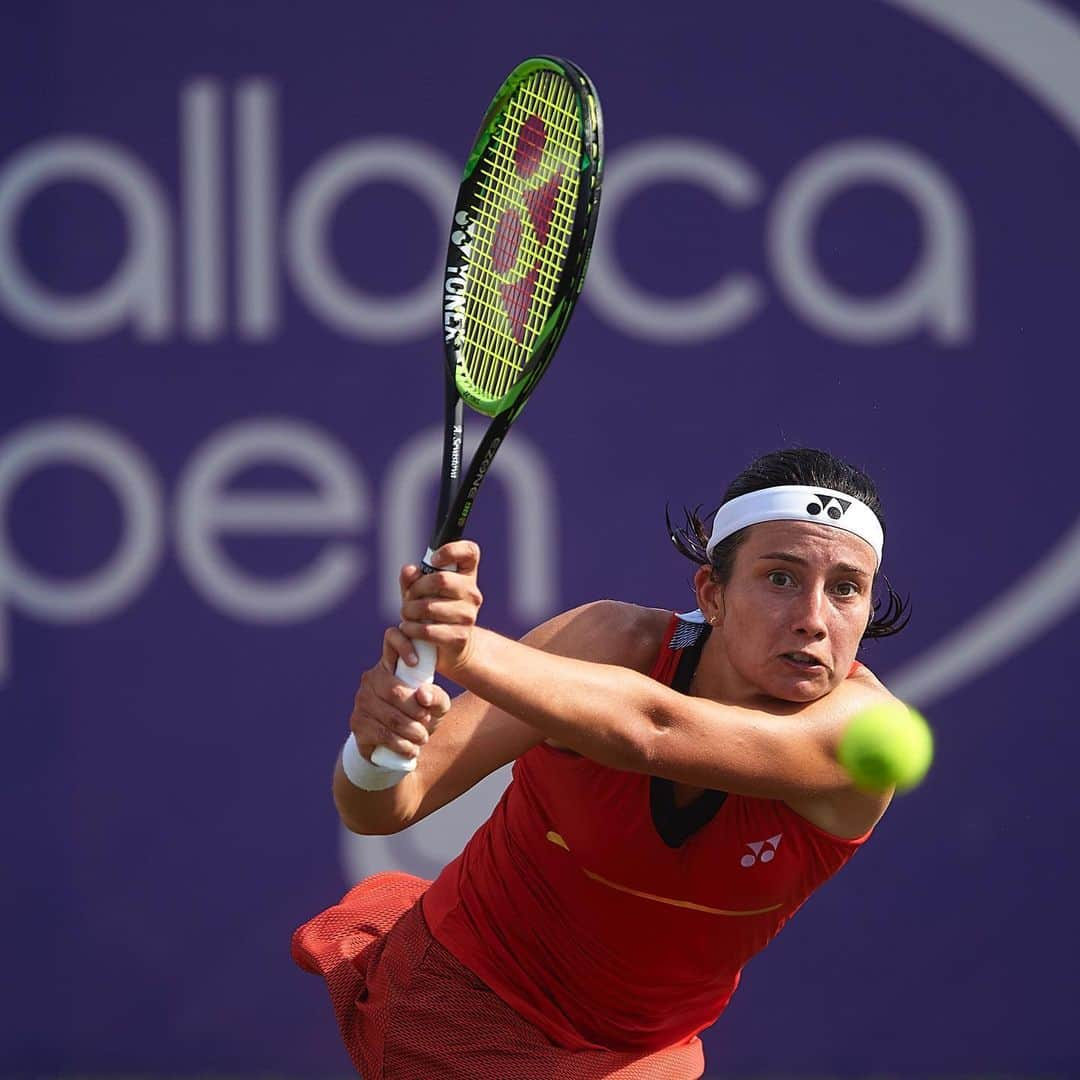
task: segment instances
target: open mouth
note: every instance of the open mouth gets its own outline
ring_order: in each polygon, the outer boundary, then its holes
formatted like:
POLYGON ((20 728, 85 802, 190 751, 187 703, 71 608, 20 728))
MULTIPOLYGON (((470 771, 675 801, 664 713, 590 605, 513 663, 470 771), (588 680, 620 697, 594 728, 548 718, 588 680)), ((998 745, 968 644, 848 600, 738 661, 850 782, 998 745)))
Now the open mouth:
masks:
POLYGON ((790 652, 781 655, 784 660, 806 670, 823 669, 824 665, 817 659, 804 652, 790 652))

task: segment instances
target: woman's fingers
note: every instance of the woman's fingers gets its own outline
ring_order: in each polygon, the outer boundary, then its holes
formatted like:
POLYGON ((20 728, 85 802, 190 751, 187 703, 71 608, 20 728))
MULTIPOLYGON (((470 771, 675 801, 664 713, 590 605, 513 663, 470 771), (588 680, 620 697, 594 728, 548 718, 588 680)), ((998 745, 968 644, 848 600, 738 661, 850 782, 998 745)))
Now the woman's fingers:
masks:
POLYGON ((399 586, 403 594, 412 583, 419 577, 423 576, 422 568, 412 564, 407 564, 401 568, 399 575, 399 586))
MULTIPOLYGON (((362 751, 368 755, 375 746, 382 746, 410 758, 415 757, 451 707, 449 695, 442 687, 432 683, 413 688, 400 680, 394 674, 399 658, 403 658, 407 664, 416 664, 417 654, 410 638, 400 627, 390 627, 384 633, 382 653, 378 664, 361 675, 349 720, 349 725, 362 751)), ((402 573, 403 581, 415 580, 419 576, 402 573)))
POLYGON ((429 622, 456 625, 472 625, 476 624, 477 608, 471 601, 438 597, 423 597, 425 598, 405 600, 401 608, 402 621, 415 622, 429 622))
POLYGON ((431 622, 427 620, 421 621, 413 621, 403 620, 400 626, 401 631, 414 640, 428 641, 440 648, 440 660, 444 648, 456 653, 467 647, 473 629, 472 625, 467 623, 455 624, 431 622))
POLYGON ((383 668, 388 672, 394 673, 399 657, 408 665, 413 666, 419 661, 416 651, 410 639, 396 627, 389 627, 384 633, 382 655, 380 661, 383 668))
POLYGON ((475 578, 449 571, 437 571, 415 578, 402 594, 403 600, 434 596, 467 600, 478 608, 482 603, 482 597, 475 578))
POLYGON ((437 721, 431 711, 416 704, 410 688, 403 687, 408 693, 408 701, 404 701, 404 695, 395 693, 390 700, 384 700, 362 690, 358 692, 350 719, 350 726, 361 742, 385 745, 392 749, 399 749, 399 743, 404 742, 411 744, 415 748, 421 746, 428 740, 430 727, 437 721))
POLYGON ((384 746, 398 753, 412 757, 416 756, 428 737, 426 728, 415 722, 404 724, 398 724, 391 718, 380 720, 370 713, 354 713, 350 719, 350 727, 357 739, 360 746, 384 746))
MULTIPOLYGON (((402 593, 401 622, 398 629, 405 638, 432 642, 439 647, 439 670, 450 674, 469 652, 469 632, 475 626, 483 598, 475 581, 481 552, 478 545, 468 540, 454 540, 431 552, 428 562, 434 569, 425 574, 419 573, 411 566, 403 566, 400 578, 402 593)), ((393 650, 394 658, 406 655, 405 647, 398 637, 389 638, 383 645, 393 650)), ((410 653, 405 663, 413 663, 410 653)))
POLYGON ((435 550, 429 561, 430 565, 436 568, 454 565, 457 573, 470 576, 475 576, 480 558, 480 548, 475 542, 468 540, 456 540, 448 543, 435 550))
POLYGON ((436 686, 425 684, 423 694, 418 694, 416 690, 398 679, 394 673, 396 661, 390 662, 391 657, 395 655, 394 649, 386 645, 387 639, 407 640, 405 634, 397 627, 384 633, 384 653, 379 665, 363 674, 354 701, 356 708, 370 711, 374 715, 382 719, 387 708, 410 720, 415 719, 427 723, 431 715, 439 719, 449 707, 449 699, 444 690, 436 686))
POLYGON ((432 553, 429 564, 434 570, 425 573, 422 568, 409 564, 402 567, 399 577, 399 584, 403 596, 425 580, 429 589, 434 588, 444 591, 463 586, 465 582, 474 581, 478 567, 480 555, 479 547, 473 541, 459 540, 444 545, 432 553), (439 584, 435 585, 430 579, 439 578, 439 584), (455 569, 440 570, 449 566, 455 569))
POLYGON ((415 695, 416 702, 429 716, 428 726, 429 731, 433 731, 438 722, 449 710, 451 706, 451 700, 444 688, 434 683, 424 684, 417 688, 415 695))

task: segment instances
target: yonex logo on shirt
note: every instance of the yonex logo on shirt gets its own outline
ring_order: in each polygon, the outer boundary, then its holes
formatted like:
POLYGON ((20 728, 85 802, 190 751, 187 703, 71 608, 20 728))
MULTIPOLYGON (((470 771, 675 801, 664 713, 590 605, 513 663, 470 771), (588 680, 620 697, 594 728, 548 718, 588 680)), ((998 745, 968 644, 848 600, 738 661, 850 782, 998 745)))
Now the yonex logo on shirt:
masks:
POLYGON ((750 842, 746 845, 753 853, 743 855, 740 861, 741 866, 748 868, 754 866, 757 862, 768 863, 774 858, 783 834, 777 834, 763 841, 750 842))

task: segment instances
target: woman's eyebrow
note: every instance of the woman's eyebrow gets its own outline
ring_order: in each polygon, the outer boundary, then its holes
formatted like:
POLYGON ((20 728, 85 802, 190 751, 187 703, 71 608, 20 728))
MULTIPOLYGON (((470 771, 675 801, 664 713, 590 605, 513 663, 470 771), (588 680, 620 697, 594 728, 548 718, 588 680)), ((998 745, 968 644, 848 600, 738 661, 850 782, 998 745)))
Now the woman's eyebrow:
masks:
MULTIPOLYGON (((764 560, 786 561, 801 566, 809 566, 809 562, 802 557, 786 552, 772 552, 761 555, 757 558, 764 560)), ((861 575, 867 577, 872 576, 869 572, 860 567, 844 563, 835 564, 831 569, 846 573, 861 575)))
POLYGON ((765 560, 777 560, 790 562, 802 566, 809 566, 808 560, 790 553, 782 552, 772 552, 763 554, 757 558, 765 560))

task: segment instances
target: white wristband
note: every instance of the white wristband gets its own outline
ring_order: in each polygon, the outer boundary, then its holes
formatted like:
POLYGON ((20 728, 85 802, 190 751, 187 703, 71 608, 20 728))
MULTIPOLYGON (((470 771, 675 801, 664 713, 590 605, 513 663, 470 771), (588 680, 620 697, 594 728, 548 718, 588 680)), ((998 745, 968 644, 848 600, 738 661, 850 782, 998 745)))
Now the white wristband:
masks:
POLYGON ((376 791, 389 788, 400 782, 408 773, 393 769, 383 768, 364 759, 358 748, 354 735, 350 733, 342 749, 341 762, 343 770, 348 780, 356 787, 363 790, 376 791))

